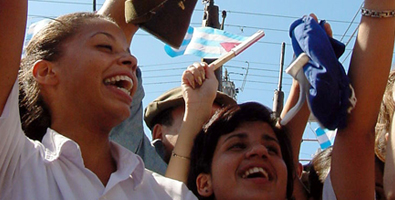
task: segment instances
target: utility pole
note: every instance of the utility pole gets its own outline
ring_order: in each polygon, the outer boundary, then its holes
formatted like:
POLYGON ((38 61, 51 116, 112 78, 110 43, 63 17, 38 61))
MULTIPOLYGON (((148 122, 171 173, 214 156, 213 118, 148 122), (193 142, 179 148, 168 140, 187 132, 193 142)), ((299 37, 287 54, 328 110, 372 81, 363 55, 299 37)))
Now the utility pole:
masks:
POLYGON ((95 13, 96 9, 96 0, 93 0, 93 10, 95 13))
POLYGON ((285 48, 285 44, 283 41, 281 45, 280 65, 279 75, 278 88, 275 90, 273 100, 273 112, 276 118, 279 118, 283 108, 284 96, 284 94, 282 90, 282 84, 283 72, 284 60, 285 48))
MULTIPOLYGON (((214 4, 214 0, 203 0, 203 4, 205 4, 203 19, 202 23, 202 27, 210 27, 218 29, 222 28, 219 22, 219 17, 218 15, 219 11, 219 7, 215 5, 214 4)), ((218 81, 218 90, 222 92, 222 66, 215 71, 215 74, 218 81)), ((203 59, 203 62, 205 62, 209 64, 213 62, 216 59, 203 59)))

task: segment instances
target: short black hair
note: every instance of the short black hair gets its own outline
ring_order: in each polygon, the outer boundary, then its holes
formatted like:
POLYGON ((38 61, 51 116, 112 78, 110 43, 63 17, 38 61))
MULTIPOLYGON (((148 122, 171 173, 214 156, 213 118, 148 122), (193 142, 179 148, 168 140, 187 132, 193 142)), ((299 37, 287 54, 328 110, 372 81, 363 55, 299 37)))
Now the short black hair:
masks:
POLYGON ((161 112, 161 113, 154 117, 153 121, 152 119, 152 124, 159 124, 167 126, 171 126, 172 125, 174 120, 172 114, 173 110, 174 110, 178 107, 171 107, 161 112))

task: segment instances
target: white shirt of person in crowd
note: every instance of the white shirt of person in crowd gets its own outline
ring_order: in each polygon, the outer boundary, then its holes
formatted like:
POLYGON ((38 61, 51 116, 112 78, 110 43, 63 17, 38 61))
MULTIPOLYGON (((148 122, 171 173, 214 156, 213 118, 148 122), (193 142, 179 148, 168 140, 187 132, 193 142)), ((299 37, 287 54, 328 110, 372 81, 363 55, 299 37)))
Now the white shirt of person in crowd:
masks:
POLYGON ((104 186, 97 176, 85 167, 78 144, 49 128, 41 143, 27 138, 22 131, 21 126, 18 103, 18 83, 15 83, 0 119, 0 199, 11 199, 15 200, 30 199, 50 200, 61 199, 71 200, 80 199, 86 200, 101 199, 137 199, 148 200, 159 199, 163 200, 168 199, 182 200, 197 199, 187 188, 183 183, 165 177, 145 169, 141 158, 116 143, 111 143, 111 151, 117 165, 117 171, 112 174, 106 186, 104 186))
MULTIPOLYGON (((325 180, 323 186, 322 196, 322 200, 337 200, 335 193, 333 189, 333 187, 331 181, 330 174, 329 172, 328 175, 325 180)), ((375 197, 374 200, 376 199, 375 197)))

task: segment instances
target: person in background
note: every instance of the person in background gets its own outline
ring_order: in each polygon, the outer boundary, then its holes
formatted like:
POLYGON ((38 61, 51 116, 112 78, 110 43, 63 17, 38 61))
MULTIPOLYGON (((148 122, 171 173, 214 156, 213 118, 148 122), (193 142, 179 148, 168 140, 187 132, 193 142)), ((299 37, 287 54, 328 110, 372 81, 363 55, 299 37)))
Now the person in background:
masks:
MULTIPOLYGON (((144 120, 146 124, 151 131, 153 141, 152 144, 155 148, 156 152, 162 159, 157 160, 157 155, 145 154, 144 156, 144 149, 136 151, 139 156, 143 155, 142 157, 145 163, 152 162, 159 164, 164 163, 165 168, 157 173, 165 174, 166 168, 171 156, 173 149, 178 137, 178 135, 183 118, 185 109, 184 106, 184 100, 182 94, 182 87, 177 87, 167 91, 148 104, 144 112, 144 120)), ((224 93, 218 91, 212 107, 212 115, 218 108, 236 104, 235 100, 224 93)), ((151 169, 148 165, 147 169, 151 169)))
MULTIPOLYGON (((188 27, 190 18, 197 0, 191 0, 184 3, 184 9, 181 9, 175 2, 159 0, 161 1, 115 1, 111 4, 107 3, 98 12, 105 14, 110 14, 125 32, 126 35, 131 43, 133 37, 138 29, 143 29, 163 42, 172 46, 176 46, 177 42, 182 41, 186 32, 183 28, 188 27), (157 8, 157 3, 166 2, 161 6, 157 8), (155 9, 155 13, 150 11, 155 9), (165 14, 165 18, 161 17, 165 14), (127 22, 125 22, 125 17, 127 22)), ((143 106, 142 101, 145 95, 143 86, 142 73, 138 66, 136 73, 138 84, 136 93, 133 98, 133 101, 130 107, 130 116, 120 124, 113 128, 110 134, 110 139, 114 141, 138 155, 143 159, 146 168, 158 173, 164 175, 167 165, 161 159, 151 144, 151 142, 144 132, 143 123, 143 106)))

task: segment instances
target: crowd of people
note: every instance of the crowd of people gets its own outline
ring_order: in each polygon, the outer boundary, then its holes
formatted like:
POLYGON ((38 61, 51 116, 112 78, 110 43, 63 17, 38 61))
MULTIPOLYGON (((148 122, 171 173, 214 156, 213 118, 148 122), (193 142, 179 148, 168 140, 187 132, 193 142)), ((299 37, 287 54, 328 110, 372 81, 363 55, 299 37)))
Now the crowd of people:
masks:
MULTIPOLYGON (((218 81, 214 73, 215 66, 202 62, 192 63, 181 75, 181 85, 162 94, 145 108, 144 113, 141 101, 144 95, 140 71, 136 59, 129 50, 133 36, 139 28, 139 24, 125 22, 125 0, 107 0, 97 13, 80 12, 57 17, 31 38, 21 57, 25 33, 28 1, 0 0, 0 60, 1 64, 0 103, 0 199, 205 199, 241 199, 350 200, 395 199, 395 142, 393 116, 395 109, 395 72, 391 70, 395 33, 395 0, 365 0, 361 19, 349 69, 347 75, 354 90, 357 103, 347 117, 347 126, 338 129, 334 145, 316 156, 308 166, 302 166, 298 159, 302 136, 311 111, 306 103, 286 125, 281 125, 281 120, 298 101, 300 88, 298 81, 294 80, 280 119, 276 119, 269 108, 256 102, 237 103, 234 99, 218 91, 218 81), (143 130, 143 119, 151 131, 153 142, 149 141, 143 130)), ((329 24, 324 24, 324 30, 330 39, 332 34, 329 24)), ((318 18, 312 14, 307 18, 318 22, 318 18)))

